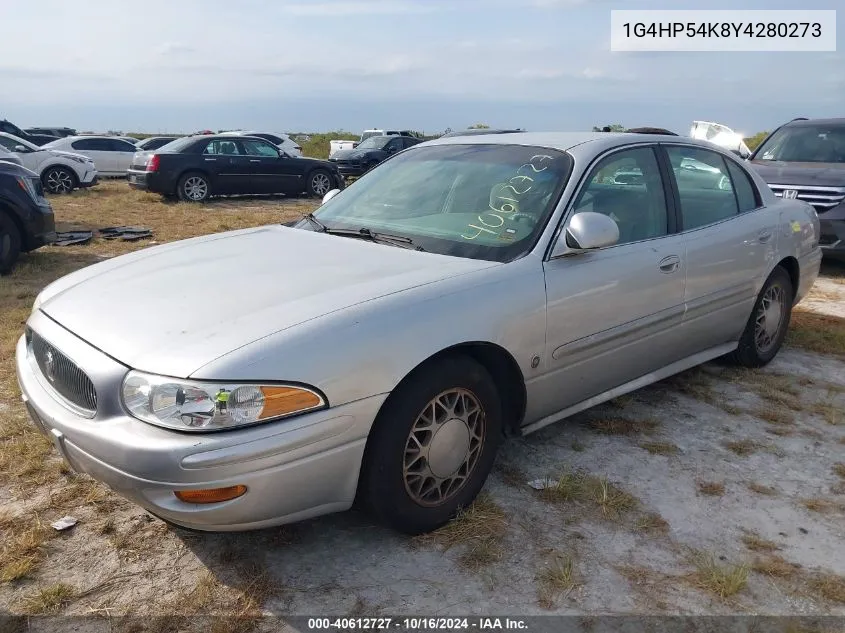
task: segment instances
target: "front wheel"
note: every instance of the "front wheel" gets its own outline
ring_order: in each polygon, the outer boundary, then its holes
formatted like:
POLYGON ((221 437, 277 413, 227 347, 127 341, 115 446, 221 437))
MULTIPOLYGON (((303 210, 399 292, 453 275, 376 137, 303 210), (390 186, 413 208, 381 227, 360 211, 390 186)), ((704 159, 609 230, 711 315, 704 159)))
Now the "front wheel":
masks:
POLYGON ((307 187, 309 196, 314 197, 321 197, 330 191, 333 187, 332 179, 330 174, 323 170, 315 170, 308 176, 308 185, 307 187))
POLYGON ((406 534, 419 534, 438 528, 454 517, 458 510, 471 504, 481 489, 491 469, 502 435, 502 418, 501 403, 494 382, 483 366, 468 357, 456 356, 439 360, 419 370, 393 392, 379 413, 368 441, 359 489, 366 503, 380 521, 406 534))
POLYGON ((0 274, 7 274, 11 271, 20 254, 22 242, 20 232, 11 217, 2 211, 0 211, 0 274))
POLYGON ((736 350, 730 356, 730 360, 739 365, 751 368, 761 367, 769 363, 777 354, 785 338, 790 320, 794 293, 790 276, 784 268, 777 266, 764 285, 758 297, 736 350))
POLYGON ((42 182, 45 188, 49 193, 56 194, 70 193, 77 185, 75 174, 66 168, 57 166, 58 167, 52 167, 45 171, 42 176, 42 182))
POLYGON ((183 175, 180 179, 177 188, 177 194, 181 200, 191 202, 204 202, 210 197, 210 185, 207 177, 203 174, 193 172, 183 175))

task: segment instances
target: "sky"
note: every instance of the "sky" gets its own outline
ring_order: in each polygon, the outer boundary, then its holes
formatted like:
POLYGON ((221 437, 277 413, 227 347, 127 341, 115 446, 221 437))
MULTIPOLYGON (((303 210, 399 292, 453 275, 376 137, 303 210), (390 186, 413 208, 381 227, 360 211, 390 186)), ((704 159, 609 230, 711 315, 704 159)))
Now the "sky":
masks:
MULTIPOLYGON (((241 128, 275 132, 360 131, 367 128, 410 129, 431 133, 482 123, 493 126, 562 131, 589 130, 593 125, 658 126, 686 134, 693 120, 717 121, 749 136, 795 117, 845 116, 845 5, 837 14, 837 53, 610 52, 610 10, 615 9, 700 9, 703 3, 686 0, 211 0, 86 0, 79 2, 57 0, 0 1, 0 116, 22 126, 68 126, 81 130, 162 133, 241 128)), ((707 0, 707 9, 836 9, 841 0, 707 0)))

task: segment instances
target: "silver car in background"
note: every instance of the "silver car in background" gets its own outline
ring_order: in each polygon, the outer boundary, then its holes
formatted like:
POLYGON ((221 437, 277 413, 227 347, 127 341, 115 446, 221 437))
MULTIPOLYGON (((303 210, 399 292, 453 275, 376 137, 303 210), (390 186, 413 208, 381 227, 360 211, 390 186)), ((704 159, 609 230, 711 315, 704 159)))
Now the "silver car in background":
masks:
POLYGON ((17 348, 18 381, 32 418, 73 468, 89 474, 166 521, 205 531, 256 529, 347 509, 357 497, 383 522, 409 534, 440 527, 475 498, 486 480, 502 437, 523 435, 599 403, 725 354, 741 366, 762 367, 776 355, 786 334, 792 307, 808 293, 820 270, 819 220, 808 203, 777 199, 763 181, 732 154, 703 141, 661 135, 516 133, 439 139, 397 153, 343 192, 330 191, 320 209, 292 226, 268 226, 201 237, 149 248, 82 269, 51 284, 38 296, 17 348), (685 177, 690 160, 710 167, 705 179, 685 177), (634 183, 616 181, 619 172, 639 174, 634 183))

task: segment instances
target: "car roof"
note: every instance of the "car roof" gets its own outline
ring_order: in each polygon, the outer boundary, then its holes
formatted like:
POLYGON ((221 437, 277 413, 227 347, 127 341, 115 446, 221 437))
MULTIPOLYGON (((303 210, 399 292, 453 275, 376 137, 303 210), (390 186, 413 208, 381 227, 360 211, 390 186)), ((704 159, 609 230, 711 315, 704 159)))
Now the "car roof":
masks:
POLYGON ((588 143, 594 146, 597 152, 632 143, 682 143, 700 146, 704 148, 721 150, 724 149, 708 141, 679 136, 668 136, 664 134, 640 134, 605 132, 517 132, 519 133, 443 137, 425 142, 417 146, 456 144, 485 144, 534 146, 565 151, 588 143))
POLYGON ((793 127, 800 126, 827 125, 841 125, 845 124, 845 118, 821 118, 819 119, 796 119, 784 124, 793 127))

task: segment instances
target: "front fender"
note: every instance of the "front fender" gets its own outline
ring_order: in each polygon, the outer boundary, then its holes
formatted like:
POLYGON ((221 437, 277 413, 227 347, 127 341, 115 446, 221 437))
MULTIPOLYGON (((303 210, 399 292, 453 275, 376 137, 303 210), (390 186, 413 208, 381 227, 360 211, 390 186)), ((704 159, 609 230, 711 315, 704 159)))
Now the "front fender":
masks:
POLYGON ((513 356, 527 381, 538 372, 532 365, 532 356, 542 356, 545 343, 546 295, 540 257, 528 256, 520 260, 396 293, 321 317, 275 334, 234 351, 202 367, 191 376, 197 379, 266 380, 296 381, 320 388, 334 406, 389 392, 409 373, 428 358, 445 349, 468 342, 481 342, 499 345, 513 356))

